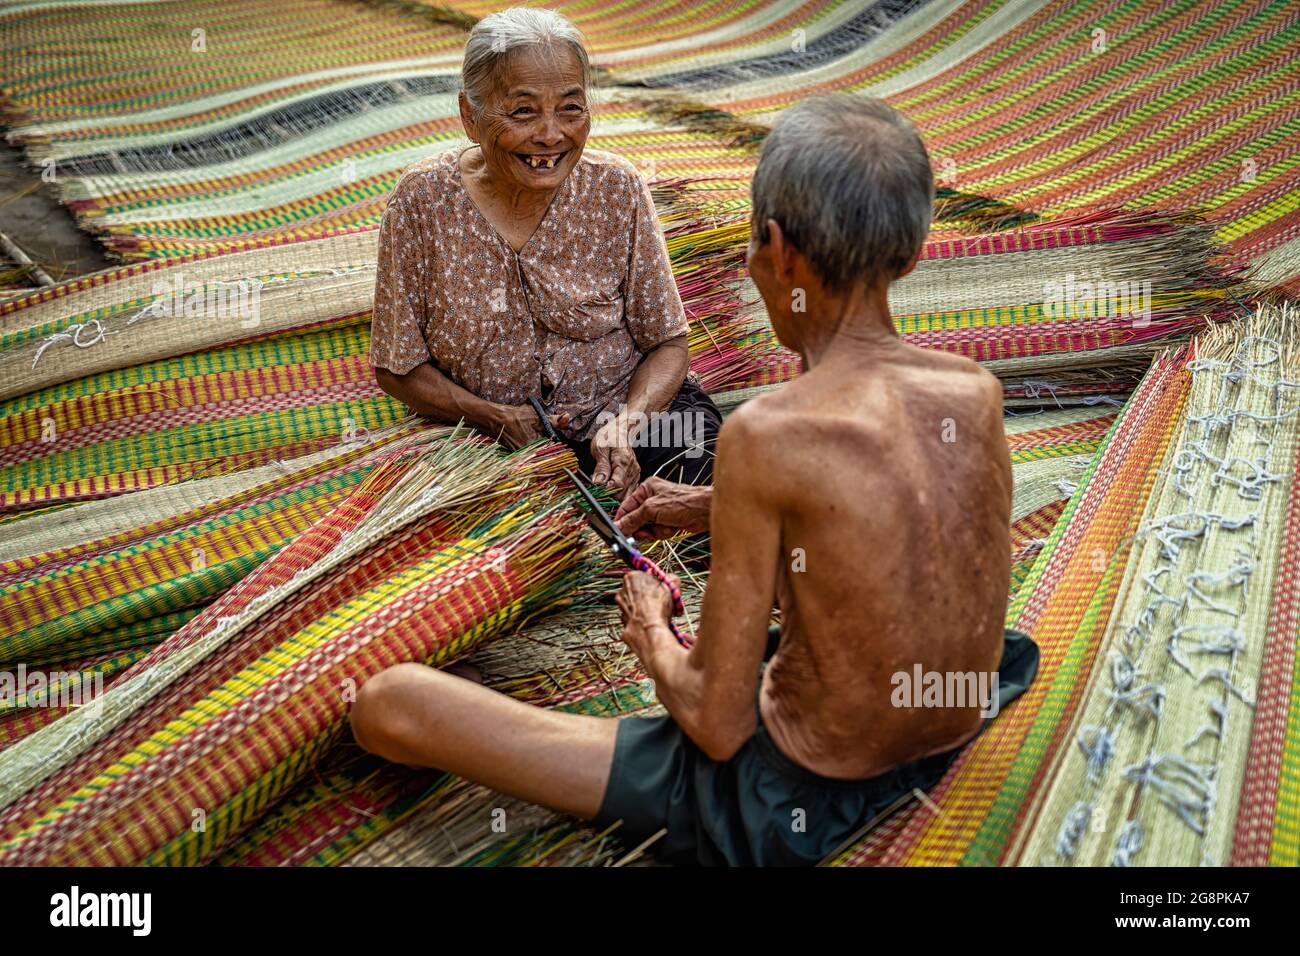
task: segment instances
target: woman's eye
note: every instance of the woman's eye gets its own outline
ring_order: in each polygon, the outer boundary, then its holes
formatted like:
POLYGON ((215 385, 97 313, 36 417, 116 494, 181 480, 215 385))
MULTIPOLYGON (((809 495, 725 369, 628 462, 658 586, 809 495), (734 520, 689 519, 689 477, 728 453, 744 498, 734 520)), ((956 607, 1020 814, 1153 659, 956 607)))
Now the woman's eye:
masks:
POLYGON ((530 114, 532 112, 531 108, 525 107, 517 108, 512 115, 518 116, 530 114))

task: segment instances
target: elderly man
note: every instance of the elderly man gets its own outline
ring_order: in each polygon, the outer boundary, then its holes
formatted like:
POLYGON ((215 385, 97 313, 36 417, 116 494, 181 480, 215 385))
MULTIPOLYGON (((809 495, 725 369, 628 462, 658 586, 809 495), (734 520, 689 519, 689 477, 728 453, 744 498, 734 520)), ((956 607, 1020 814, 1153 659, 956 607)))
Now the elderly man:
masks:
POLYGON ((483 18, 471 31, 464 55, 459 113, 471 143, 410 166, 394 189, 381 226, 371 354, 379 386, 417 412, 448 424, 463 420, 514 448, 542 437, 543 427, 529 400, 540 399, 554 426, 595 481, 622 493, 636 486, 639 475, 660 475, 691 483, 709 480, 720 413, 688 373, 687 324, 650 192, 628 160, 585 148, 591 121, 587 98, 590 65, 578 31, 553 11, 515 8, 483 18))
POLYGON ((721 430, 711 513, 712 565, 695 644, 689 651, 673 640, 668 591, 645 574, 628 574, 618 598, 625 620, 624 638, 654 680, 666 716, 612 720, 542 711, 431 668, 403 664, 363 685, 351 718, 360 745, 395 761, 444 768, 511 794, 605 824, 622 819, 624 837, 635 842, 666 829, 656 848, 672 863, 816 864, 902 796, 934 784, 991 713, 1023 690, 1037 669, 1037 649, 1026 636, 1003 630, 1009 576, 1011 473, 1002 426, 1000 385, 968 359, 909 347, 896 334, 887 303, 889 284, 914 268, 931 217, 932 178, 926 150, 914 129, 882 101, 839 95, 790 108, 767 139, 753 183, 753 233, 747 263, 781 342, 803 354, 802 377, 737 409, 721 430), (899 679, 918 673, 993 677, 990 700, 899 693, 899 679), (768 636, 773 602, 782 608, 782 630, 768 636))

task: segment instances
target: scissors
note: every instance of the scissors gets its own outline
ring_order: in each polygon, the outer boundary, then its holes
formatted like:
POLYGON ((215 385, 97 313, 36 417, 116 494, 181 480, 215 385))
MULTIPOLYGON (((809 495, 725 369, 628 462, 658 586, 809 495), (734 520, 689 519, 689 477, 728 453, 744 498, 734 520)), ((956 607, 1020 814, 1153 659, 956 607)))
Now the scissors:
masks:
MULTIPOLYGON (((563 470, 577 488, 586 505, 584 511, 593 530, 628 567, 648 574, 667 587, 672 597, 673 607, 672 616, 686 615, 680 590, 662 569, 639 551, 631 539, 622 533, 582 480, 569 469, 563 470)), ((682 633, 670 617, 668 626, 680 645, 689 649, 694 640, 682 633)))

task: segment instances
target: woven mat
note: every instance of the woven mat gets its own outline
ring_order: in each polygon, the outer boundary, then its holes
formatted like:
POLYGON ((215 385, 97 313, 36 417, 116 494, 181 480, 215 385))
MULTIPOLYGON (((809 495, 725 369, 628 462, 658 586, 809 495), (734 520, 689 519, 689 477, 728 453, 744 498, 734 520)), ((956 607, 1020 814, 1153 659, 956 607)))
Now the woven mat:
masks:
MULTIPOLYGON (((1284 0, 1224 3, 1025 0, 873 4, 867 11, 850 2, 705 4, 685 13, 669 0, 656 0, 631 12, 612 2, 568 4, 589 35, 604 89, 590 145, 622 152, 662 176, 708 176, 719 194, 744 202, 756 136, 786 106, 817 90, 853 90, 884 96, 915 120, 927 138, 943 185, 997 198, 1052 216, 1087 206, 1163 203, 1205 209, 1216 221, 1216 238, 1273 283, 1291 283, 1300 271, 1300 163, 1286 144, 1300 125, 1300 65, 1289 53, 1300 32, 1300 12, 1284 0), (665 97, 689 98, 694 108, 656 106, 665 97), (656 40, 645 44, 646 24, 654 22, 656 40)), ((136 11, 123 3, 2 13, 8 45, 25 53, 2 83, 7 113, 35 161, 56 160, 63 197, 120 253, 148 256, 217 247, 257 234, 304 234, 377 220, 399 171, 419 156, 454 145, 459 136, 451 84, 469 21, 404 13, 396 5, 299 0, 247 17, 249 3, 205 1, 136 11), (81 74, 105 34, 117 36, 121 73, 154 78, 144 84, 81 74), (205 53, 190 52, 195 24, 208 24, 205 53), (45 86, 47 75, 79 77, 81 81, 45 86)), ((455 2, 440 6, 476 17, 491 9, 490 4, 455 2)))
MULTIPOLYGON (((1242 326, 1202 338, 1186 367, 1192 381, 1183 414, 1159 468, 1108 615, 1096 620, 1097 653, 1087 687, 1065 729, 1064 743, 1043 766, 1043 783, 1013 845, 1011 858, 1028 865, 1133 865, 1213 865, 1270 859, 1269 812, 1276 805, 1278 772, 1255 749, 1256 732, 1277 725, 1285 708, 1275 696, 1264 708, 1271 722, 1256 727, 1258 688, 1265 656, 1294 656, 1295 622, 1276 614, 1294 603, 1294 583, 1279 574, 1293 561, 1288 514, 1300 492, 1293 482, 1300 439, 1300 363, 1295 359, 1295 313, 1266 310, 1242 326), (1238 818, 1243 799, 1260 815, 1243 827, 1238 818), (1248 763, 1255 774, 1243 787, 1248 763)), ((1277 857, 1294 859, 1294 842, 1281 839, 1277 857)))
POLYGON ((424 427, 405 435, 410 441, 369 452, 373 471, 336 507, 137 663, 111 689, 80 709, 14 743, 0 755, 0 855, 6 862, 199 863, 256 816, 310 767, 341 731, 350 698, 342 688, 401 661, 447 662, 499 631, 516 626, 570 592, 583 547, 577 515, 554 495, 573 456, 548 447, 506 456, 486 439, 424 427))

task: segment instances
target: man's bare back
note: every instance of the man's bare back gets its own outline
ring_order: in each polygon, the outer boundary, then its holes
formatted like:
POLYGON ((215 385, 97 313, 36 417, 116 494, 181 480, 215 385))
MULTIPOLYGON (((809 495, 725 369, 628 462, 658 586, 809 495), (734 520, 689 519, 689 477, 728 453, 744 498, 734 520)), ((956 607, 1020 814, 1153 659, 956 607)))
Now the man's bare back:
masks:
POLYGON ((979 729, 979 708, 899 708, 891 705, 892 675, 903 671, 996 672, 1001 654, 1010 556, 1009 521, 1012 481, 1001 416, 1001 388, 995 378, 966 359, 917 349, 894 339, 888 345, 829 355, 805 376, 737 411, 749 421, 743 433, 768 443, 772 505, 780 509, 781 535, 777 598, 783 617, 782 643, 766 672, 761 699, 763 722, 782 751, 808 769, 833 778, 860 779, 965 742, 979 729))

